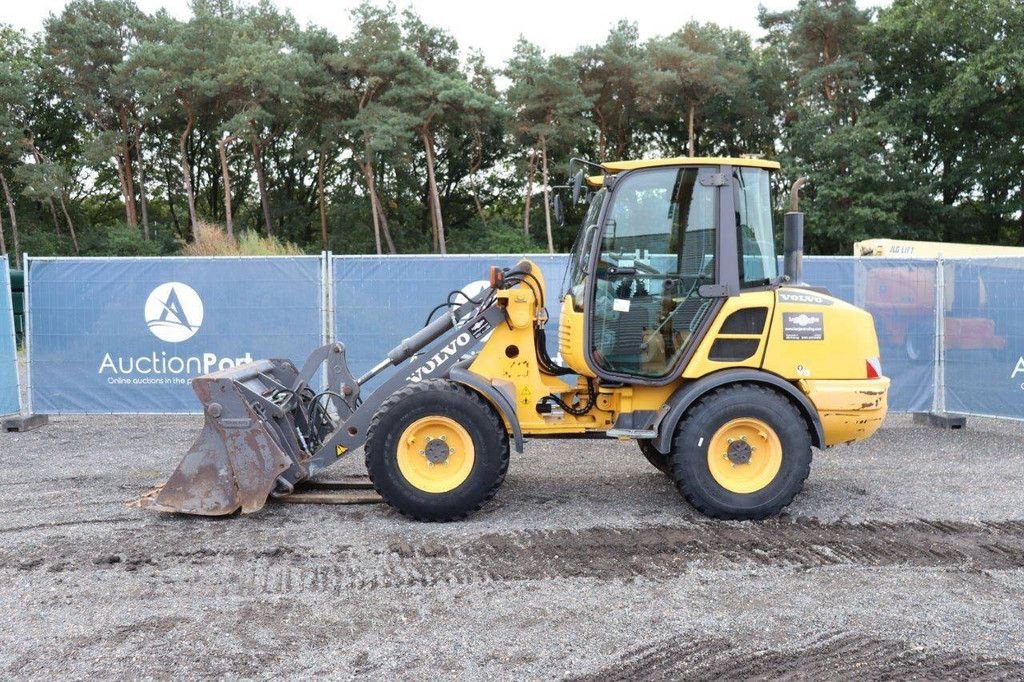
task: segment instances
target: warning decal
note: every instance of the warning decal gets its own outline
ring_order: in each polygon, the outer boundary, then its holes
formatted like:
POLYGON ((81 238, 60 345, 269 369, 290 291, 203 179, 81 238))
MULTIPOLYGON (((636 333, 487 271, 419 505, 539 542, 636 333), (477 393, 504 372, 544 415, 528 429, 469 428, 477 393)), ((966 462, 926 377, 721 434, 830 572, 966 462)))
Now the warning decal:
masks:
POLYGON ((470 332, 475 338, 479 340, 489 332, 490 332, 492 328, 489 322, 485 319, 481 318, 472 324, 470 328, 470 332))

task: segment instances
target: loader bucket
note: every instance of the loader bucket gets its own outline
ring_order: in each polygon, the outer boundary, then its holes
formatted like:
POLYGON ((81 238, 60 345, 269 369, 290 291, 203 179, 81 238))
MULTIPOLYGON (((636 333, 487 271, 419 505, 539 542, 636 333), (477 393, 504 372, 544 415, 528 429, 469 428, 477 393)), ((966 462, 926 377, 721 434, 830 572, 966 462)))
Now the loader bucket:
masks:
POLYGON ((294 445, 282 442, 287 430, 279 426, 256 397, 268 392, 267 382, 295 372, 289 363, 273 360, 261 360, 251 364, 199 377, 193 380, 192 385, 204 408, 205 424, 198 438, 166 482, 142 496, 136 506, 154 510, 213 516, 231 514, 239 510, 246 514, 261 509, 274 488, 277 477, 291 467, 294 462, 285 449, 295 450, 294 445))

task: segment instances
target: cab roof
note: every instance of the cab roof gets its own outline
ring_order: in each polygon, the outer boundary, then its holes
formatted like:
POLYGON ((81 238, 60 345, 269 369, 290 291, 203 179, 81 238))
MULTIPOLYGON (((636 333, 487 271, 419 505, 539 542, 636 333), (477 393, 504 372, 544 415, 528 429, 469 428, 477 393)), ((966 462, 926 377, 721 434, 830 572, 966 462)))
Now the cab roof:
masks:
MULTIPOLYGON (((711 165, 727 165, 760 168, 768 170, 778 170, 782 166, 776 161, 753 158, 725 157, 671 157, 673 158, 628 160, 605 162, 600 165, 606 174, 614 174, 625 171, 643 168, 667 166, 692 165, 706 166, 711 165)), ((603 186, 604 175, 587 176, 587 183, 594 186, 603 186)))

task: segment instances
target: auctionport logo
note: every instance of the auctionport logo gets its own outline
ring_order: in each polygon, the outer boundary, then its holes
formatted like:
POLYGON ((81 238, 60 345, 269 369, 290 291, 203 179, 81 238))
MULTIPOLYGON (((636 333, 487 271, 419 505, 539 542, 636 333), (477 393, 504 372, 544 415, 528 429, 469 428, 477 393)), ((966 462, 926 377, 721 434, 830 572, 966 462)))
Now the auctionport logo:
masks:
MULTIPOLYGON (((162 385, 188 384, 189 378, 253 362, 252 354, 248 351, 237 357, 223 357, 211 352, 200 352, 183 357, 165 349, 140 355, 126 355, 103 353, 97 373, 106 377, 107 384, 162 385)), ((179 343, 192 338, 199 330, 204 320, 204 305, 198 293, 189 285, 179 282, 167 282, 155 288, 149 295, 144 306, 144 319, 149 330, 158 340, 169 343, 179 343)))
POLYGON ((150 331, 159 339, 166 342, 177 343, 190 339, 199 329, 203 321, 204 313, 203 303, 197 292, 188 285, 178 282, 168 282, 157 287, 149 294, 144 309, 145 319, 150 331))

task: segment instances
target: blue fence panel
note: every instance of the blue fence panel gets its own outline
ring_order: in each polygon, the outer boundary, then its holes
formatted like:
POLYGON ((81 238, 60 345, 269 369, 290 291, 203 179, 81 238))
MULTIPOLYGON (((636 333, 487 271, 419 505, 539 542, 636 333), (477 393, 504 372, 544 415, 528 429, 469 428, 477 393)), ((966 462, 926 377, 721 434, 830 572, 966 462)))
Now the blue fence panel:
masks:
MULTIPOLYGON (((258 357, 288 357, 300 363, 323 339, 323 261, 316 257, 201 259, 32 259, 29 276, 30 408, 41 413, 175 412, 194 413, 199 409, 187 381, 196 375, 258 357)), ((1024 259, 1009 258, 946 260, 940 274, 935 261, 808 256, 804 262, 805 281, 868 310, 874 316, 885 373, 893 380, 889 403, 892 412, 943 409, 954 412, 1024 419, 1024 317, 1016 313, 1024 284, 1024 259), (943 367, 935 370, 937 302, 942 299, 943 367), (935 405, 937 376, 941 382, 939 396, 945 405, 935 405), (945 283, 938 297, 938 277, 945 283)), ((516 256, 343 256, 332 259, 333 336, 346 343, 353 372, 363 373, 402 339, 422 326, 427 312, 454 290, 487 276, 489 265, 511 266, 516 256)), ((20 409, 7 268, 3 267, 0 300, 0 414, 20 409)), ((557 354, 558 301, 568 260, 566 255, 536 256, 548 287, 549 352, 557 354)))
POLYGON ((944 330, 944 397, 945 411, 1024 419, 1024 317, 1020 312, 1021 299, 1024 294, 1024 258, 999 258, 945 261, 943 270, 945 299, 944 330))
MULTIPOLYGON (((889 396, 889 409, 894 412, 931 410, 934 397, 934 355, 935 307, 934 291, 935 263, 920 260, 862 259, 840 256, 808 256, 803 259, 804 282, 812 287, 824 287, 835 297, 866 309, 873 314, 882 356, 883 370, 893 381, 889 396), (904 300, 910 295, 916 296, 912 301, 904 300)), ((780 274, 784 266, 781 256, 778 261, 780 274)))
POLYGON ((894 412, 927 412, 932 410, 935 400, 936 284, 936 263, 931 261, 904 259, 872 259, 855 259, 854 273, 855 303, 873 315, 879 342, 883 372, 892 380, 889 395, 889 409, 894 412))
MULTIPOLYGON (((856 259, 852 257, 826 256, 810 256, 803 259, 804 280, 808 285, 827 288, 830 294, 847 302, 851 303, 855 302, 854 272, 856 259)), ((782 266, 780 261, 780 274, 782 271, 782 266)))
MULTIPOLYGON (((510 266, 518 259, 514 256, 390 256, 384 257, 340 256, 333 259, 334 338, 345 342, 352 371, 358 375, 380 361, 388 350, 421 327, 429 310, 446 299, 448 293, 485 276, 490 265, 510 266)), ((892 411, 929 411, 934 399, 935 264, 927 261, 862 260, 849 257, 808 257, 804 259, 804 279, 809 285, 826 287, 834 296, 868 309, 875 317, 885 373, 893 380, 889 403, 892 411), (918 297, 912 301, 905 300, 910 293, 918 297)), ((548 287, 550 321, 548 327, 549 353, 557 353, 558 307, 556 303, 567 264, 567 255, 533 257, 543 269, 548 287)))
POLYGON ((32 259, 28 270, 29 363, 30 406, 38 413, 196 413, 199 406, 188 382, 193 377, 261 357, 284 357, 299 363, 323 341, 323 259, 313 256, 260 258, 32 259))
MULTIPOLYGON (((853 304, 855 300, 854 273, 856 258, 844 256, 805 256, 803 260, 804 282, 808 285, 814 287, 822 287, 828 289, 830 294, 853 304)), ((784 259, 780 255, 777 259, 778 274, 784 274, 784 259)))
POLYGON ((14 324, 9 267, 8 259, 4 256, 0 261, 0 415, 12 414, 20 411, 20 394, 14 328, 14 324))
MULTIPOLYGON (((430 310, 447 299, 449 293, 475 281, 487 279, 490 265, 513 266, 521 257, 509 255, 452 255, 447 257, 427 256, 338 256, 333 258, 333 278, 334 338, 345 344, 349 364, 356 377, 383 359, 387 351, 423 326, 430 310)), ((553 356, 557 351, 557 337, 560 292, 569 256, 560 254, 529 257, 541 267, 547 289, 546 307, 551 318, 547 326, 549 351, 553 356)))

